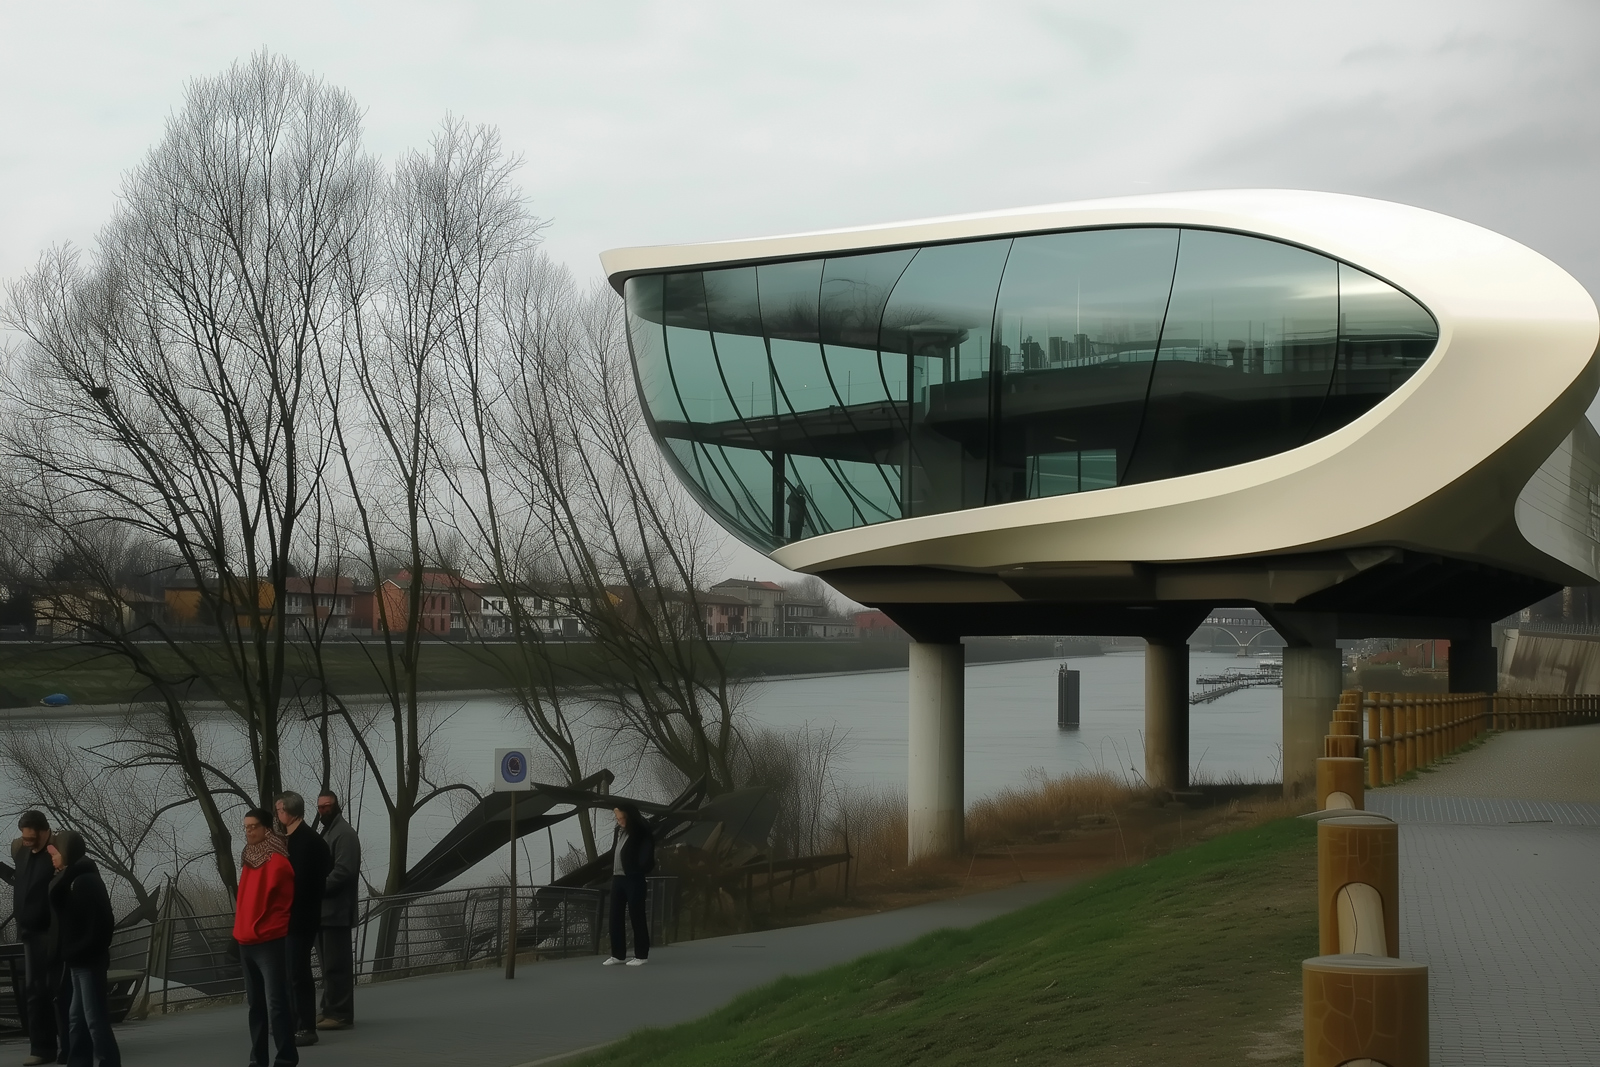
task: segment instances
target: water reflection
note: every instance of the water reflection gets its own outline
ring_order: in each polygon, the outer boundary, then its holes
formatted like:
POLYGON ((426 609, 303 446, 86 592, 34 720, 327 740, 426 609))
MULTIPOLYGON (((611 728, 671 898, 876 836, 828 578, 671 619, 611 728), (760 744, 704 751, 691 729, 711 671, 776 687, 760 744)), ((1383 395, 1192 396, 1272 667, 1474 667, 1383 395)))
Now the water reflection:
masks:
MULTIPOLYGON (((1058 659, 969 666, 966 673, 966 794, 968 802, 1024 781, 1028 767, 1056 776, 1080 769, 1103 769, 1135 778, 1142 770, 1143 654, 1135 651, 1067 661, 1081 672, 1082 726, 1077 732, 1057 729, 1054 699, 1058 659)), ((754 723, 777 729, 835 726, 848 740, 838 768, 842 784, 903 789, 906 776, 907 726, 905 671, 790 679, 763 683, 752 688, 748 710, 754 723)), ((1278 778, 1282 691, 1266 688, 1245 690, 1191 709, 1191 768, 1200 779, 1268 781, 1278 778)), ((504 700, 472 697, 436 702, 438 750, 430 759, 436 780, 459 780, 488 788, 494 748, 529 743, 531 734, 504 700)), ((388 832, 375 788, 348 797, 347 810, 361 830, 370 878, 382 879, 388 832)), ((117 720, 70 718, 70 710, 44 718, 0 722, 2 730, 58 729, 64 742, 85 747, 111 739, 121 729, 117 720)), ((410 854, 413 862, 442 837, 458 817, 449 804, 432 804, 413 824, 410 854)), ((288 787, 315 793, 315 750, 308 737, 297 740, 294 755, 308 771, 301 779, 286 774, 288 787)), ((544 878, 549 866, 549 842, 540 834, 524 841, 524 868, 544 878)), ((1190 678, 1247 662, 1228 654, 1192 653, 1190 678)), ((0 811, 18 811, 34 802, 11 780, 0 780, 0 811)), ((219 713, 201 717, 202 741, 222 741, 235 729, 219 713)), ((504 855, 489 860, 466 881, 482 881, 498 870, 504 855)), ((198 847, 203 837, 197 817, 185 834, 198 847)), ((647 786, 622 779, 616 788, 649 791, 647 786)), ((558 827, 553 844, 559 856, 567 843, 558 827)))

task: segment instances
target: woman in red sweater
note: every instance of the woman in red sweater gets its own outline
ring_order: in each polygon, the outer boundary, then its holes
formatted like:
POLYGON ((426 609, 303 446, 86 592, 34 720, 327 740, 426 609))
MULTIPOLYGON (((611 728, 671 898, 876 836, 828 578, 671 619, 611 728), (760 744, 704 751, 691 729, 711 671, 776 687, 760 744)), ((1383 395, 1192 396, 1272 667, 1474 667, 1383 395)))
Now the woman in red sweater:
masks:
POLYGON ((294 1025, 289 994, 286 942, 294 893, 294 875, 283 838, 272 830, 270 816, 262 809, 250 809, 244 816, 245 845, 239 882, 233 936, 240 946, 252 1044, 251 1067, 268 1067, 267 1051, 269 1027, 276 1054, 272 1067, 295 1067, 300 1060, 294 1039, 294 1025))

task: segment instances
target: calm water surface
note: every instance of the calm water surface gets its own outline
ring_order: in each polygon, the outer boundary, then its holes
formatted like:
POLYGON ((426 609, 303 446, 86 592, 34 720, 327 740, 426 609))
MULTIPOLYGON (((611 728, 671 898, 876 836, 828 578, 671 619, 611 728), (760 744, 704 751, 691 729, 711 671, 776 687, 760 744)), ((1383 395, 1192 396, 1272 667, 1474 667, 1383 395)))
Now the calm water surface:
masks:
MULTIPOLYGON (((1101 769, 1135 778, 1142 771, 1143 652, 1125 652, 1065 661, 1081 673, 1081 729, 1067 732, 1056 727, 1056 670, 1063 661, 1057 659, 968 666, 966 673, 966 801, 1024 782, 1030 767, 1054 776, 1081 769, 1101 769)), ((904 788, 907 756, 907 673, 903 671, 774 680, 752 687, 746 708, 754 723, 774 729, 833 728, 843 742, 837 769, 842 784, 886 788, 904 788)), ((1281 733, 1281 689, 1265 688, 1240 691, 1191 709, 1191 772, 1200 780, 1276 780, 1278 773, 1281 733)), ((493 749, 528 743, 528 730, 503 700, 485 698, 443 702, 434 709, 437 726, 433 779, 489 785, 493 749)), ((117 725, 102 719, 71 719, 70 710, 43 720, 0 721, 0 731, 54 729, 62 742, 85 746, 109 739, 117 725)), ((380 873, 387 844, 381 805, 371 787, 354 797, 370 869, 380 873)), ((459 814, 448 803, 436 803, 414 823, 410 856, 413 863, 453 825, 459 814)), ((1251 663, 1228 654, 1191 653, 1191 677, 1251 663)), ((548 839, 526 839, 524 863, 542 878, 548 869, 548 839)), ((13 781, 0 780, 0 811, 18 811, 32 802, 13 781)), ((316 749, 303 737, 297 755, 309 769, 317 765, 316 749)), ((290 787, 314 794, 314 769, 300 783, 286 775, 290 787)), ((232 727, 213 721, 201 728, 220 741, 232 727)), ((553 844, 559 853, 566 843, 558 828, 553 844)))

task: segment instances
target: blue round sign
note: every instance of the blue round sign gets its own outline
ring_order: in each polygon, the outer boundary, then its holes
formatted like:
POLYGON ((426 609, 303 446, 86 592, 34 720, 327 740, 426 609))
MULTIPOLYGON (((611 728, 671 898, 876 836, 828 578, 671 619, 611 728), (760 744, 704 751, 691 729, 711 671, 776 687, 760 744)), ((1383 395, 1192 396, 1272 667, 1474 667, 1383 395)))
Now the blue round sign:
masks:
POLYGON ((522 782, 526 779, 528 772, 527 760, 522 752, 511 751, 504 754, 501 763, 501 775, 503 780, 509 783, 517 784, 522 782))

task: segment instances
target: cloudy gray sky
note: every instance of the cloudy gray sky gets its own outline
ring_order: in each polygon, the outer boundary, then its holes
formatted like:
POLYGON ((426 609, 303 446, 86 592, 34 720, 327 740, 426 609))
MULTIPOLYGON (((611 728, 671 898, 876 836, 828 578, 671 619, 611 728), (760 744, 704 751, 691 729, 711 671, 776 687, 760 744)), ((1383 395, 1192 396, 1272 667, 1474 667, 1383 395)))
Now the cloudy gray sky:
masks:
MULTIPOLYGON (((368 110, 369 147, 386 157, 423 142, 446 112, 497 125, 527 161, 522 178, 537 213, 551 220, 547 247, 582 276, 598 276, 597 252, 618 245, 738 237, 1141 192, 1237 186, 1310 187, 1392 198, 1445 212, 1499 230, 1547 254, 1599 293, 1600 5, 1584 0, 1320 2, 848 2, 438 2, 218 4, 0 3, 0 277, 15 277, 51 242, 90 243, 114 200, 120 176, 155 141, 187 78, 212 74, 263 46, 352 91, 368 110)), ((734 551, 732 570, 774 574, 754 553, 734 551)))

